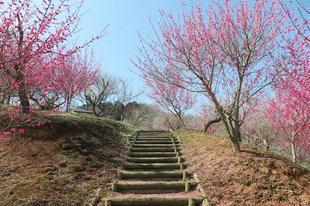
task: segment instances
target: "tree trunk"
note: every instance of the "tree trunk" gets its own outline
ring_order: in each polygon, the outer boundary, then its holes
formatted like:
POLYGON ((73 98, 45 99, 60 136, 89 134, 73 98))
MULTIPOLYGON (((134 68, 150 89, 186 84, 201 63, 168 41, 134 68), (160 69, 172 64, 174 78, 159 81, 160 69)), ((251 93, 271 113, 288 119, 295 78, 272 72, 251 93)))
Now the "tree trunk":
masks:
POLYGON ((67 101, 66 108, 66 112, 70 112, 69 111, 70 105, 69 107, 70 103, 68 99, 67 101))
POLYGON ((21 107, 22 107, 23 113, 29 113, 30 109, 30 104, 27 91, 26 84, 22 81, 24 81, 24 76, 22 72, 21 71, 22 69, 17 63, 14 67, 16 74, 15 81, 19 84, 18 93, 19 98, 21 107))
POLYGON ((240 101, 242 88, 243 78, 242 72, 243 73, 241 68, 238 68, 239 78, 238 86, 236 90, 234 101, 233 108, 234 113, 233 114, 234 118, 230 121, 234 122, 230 124, 233 130, 233 142, 235 150, 235 152, 240 152, 241 133, 240 128, 239 114, 240 108, 240 101), (234 123, 234 128, 233 126, 234 123))
POLYGON ((185 123, 181 117, 180 119, 181 125, 181 129, 183 127, 186 131, 187 129, 187 127, 185 123))
MULTIPOLYGON (((224 109, 220 104, 215 95, 210 88, 206 87, 208 88, 206 91, 208 94, 211 100, 214 104, 217 112, 221 118, 222 123, 223 122, 227 132, 230 139, 233 144, 235 152, 240 152, 240 144, 239 140, 241 137, 240 130, 238 127, 236 132, 232 121, 226 114, 225 115, 224 109)), ((239 117, 239 113, 236 113, 235 116, 237 116, 236 120, 238 121, 239 117)), ((240 94, 236 97, 238 101, 240 98, 240 94)), ((238 122, 235 122, 235 126, 238 125, 240 126, 238 122)), ((237 108, 237 112, 239 111, 239 107, 235 107, 237 108)), ((238 89, 240 90, 241 86, 240 85, 238 89)), ((241 85, 241 83, 238 84, 241 85)))
POLYGON ((66 107, 65 111, 68 112, 69 112, 70 109, 71 99, 68 94, 67 96, 66 94, 65 99, 66 103, 66 107))
POLYGON ((237 128, 238 132, 233 126, 233 124, 232 122, 227 115, 226 116, 222 108, 223 107, 218 107, 217 110, 221 118, 222 123, 223 122, 229 137, 234 147, 235 152, 240 152, 240 144, 239 139, 241 135, 240 132, 241 131, 237 128))
POLYGON ((269 150, 269 146, 267 140, 265 139, 263 139, 262 142, 264 150, 267 151, 269 150))
POLYGON ((6 104, 10 105, 8 104, 10 104, 11 96, 10 94, 6 101, 6 104))
POLYGON ((224 117, 227 118, 223 121, 226 125, 226 128, 229 135, 229 137, 234 147, 234 151, 238 153, 239 151, 240 153, 240 141, 241 137, 240 126, 238 122, 233 120, 230 116, 225 115, 224 117))
POLYGON ((29 113, 30 109, 30 103, 28 98, 25 84, 22 82, 21 81, 20 86, 18 90, 18 93, 20 101, 21 106, 23 111, 23 113, 29 113))
POLYGON ((94 104, 92 104, 92 110, 94 114, 96 117, 100 117, 100 112, 97 112, 96 107, 96 105, 94 104))
POLYGON ((174 108, 175 113, 173 115, 177 118, 178 122, 177 124, 178 124, 176 129, 181 129, 183 127, 186 131, 187 129, 187 127, 183 119, 183 115, 181 111, 177 110, 174 108))
POLYGON ((234 136, 231 138, 233 138, 233 142, 232 140, 234 146, 235 152, 238 152, 236 153, 240 152, 240 143, 241 135, 240 128, 237 126, 235 129, 234 136))
POLYGON ((292 160, 295 164, 296 161, 296 152, 294 140, 292 143, 291 141, 291 146, 292 160))
POLYGON ((202 131, 206 132, 207 132, 207 131, 211 125, 217 123, 221 121, 221 118, 219 117, 215 118, 217 119, 209 120, 204 126, 204 130, 202 131))
POLYGON ((239 141, 235 141, 233 144, 235 152, 238 153, 240 152, 240 145, 239 141))
POLYGON ((171 130, 173 131, 177 128, 174 128, 172 124, 169 119, 169 118, 166 117, 166 119, 165 117, 166 121, 168 124, 171 130))

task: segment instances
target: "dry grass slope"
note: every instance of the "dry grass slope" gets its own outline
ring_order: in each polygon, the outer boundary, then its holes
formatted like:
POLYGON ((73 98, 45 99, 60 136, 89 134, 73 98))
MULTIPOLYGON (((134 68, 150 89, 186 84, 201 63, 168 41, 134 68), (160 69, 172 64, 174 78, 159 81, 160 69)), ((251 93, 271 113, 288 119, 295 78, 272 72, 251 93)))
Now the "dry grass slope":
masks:
POLYGON ((290 206, 295 205, 306 206, 310 205, 310 174, 309 170, 293 164, 289 161, 276 154, 262 152, 248 145, 242 147, 243 152, 239 154, 234 153, 231 145, 228 140, 203 133, 190 131, 191 132, 178 132, 184 143, 183 150, 190 166, 188 169, 191 172, 197 172, 199 175, 207 194, 208 198, 213 205, 237 206, 248 205, 259 205, 263 206, 272 205, 290 206))
POLYGON ((111 120, 97 118, 86 115, 62 114, 52 115, 45 116, 51 121, 41 128, 27 128, 25 137, 10 138, 0 144, 0 205, 84 205, 90 202, 98 188, 102 188, 100 195, 104 197, 111 181, 116 177, 116 172, 121 164, 126 152, 126 142, 121 135, 134 132, 135 128, 130 125, 111 120))

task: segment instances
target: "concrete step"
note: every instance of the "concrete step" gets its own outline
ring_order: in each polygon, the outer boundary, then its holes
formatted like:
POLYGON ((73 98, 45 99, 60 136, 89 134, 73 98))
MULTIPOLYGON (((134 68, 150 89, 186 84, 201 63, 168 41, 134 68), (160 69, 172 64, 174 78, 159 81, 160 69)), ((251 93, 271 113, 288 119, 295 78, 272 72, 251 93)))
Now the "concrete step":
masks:
POLYGON ((197 183, 190 181, 138 181, 120 181, 118 182, 113 184, 113 190, 117 192, 126 193, 147 194, 168 193, 182 192, 185 191, 185 192, 189 191, 198 185, 197 184, 197 183))
POLYGON ((179 151, 178 153, 172 152, 132 152, 128 154, 128 156, 133 157, 174 157, 181 156, 181 154, 179 151))
POLYGON ((132 179, 137 179, 135 180, 142 179, 152 180, 155 179, 157 180, 162 179, 168 179, 165 181, 173 180, 177 180, 175 179, 181 180, 185 179, 187 175, 185 171, 178 170, 172 171, 129 171, 123 170, 118 173, 119 179, 125 180, 132 179))
POLYGON ((184 163, 137 163, 125 162, 123 166, 125 170, 181 170, 187 167, 186 166, 184 163))
POLYGON ((182 157, 128 157, 127 160, 128 162, 139 163, 179 163, 184 162, 184 158, 182 157))
POLYGON ((105 202, 105 206, 197 206, 201 204, 204 198, 200 197, 194 197, 190 198, 186 197, 142 197, 120 198, 115 197, 117 198, 106 199, 105 202))

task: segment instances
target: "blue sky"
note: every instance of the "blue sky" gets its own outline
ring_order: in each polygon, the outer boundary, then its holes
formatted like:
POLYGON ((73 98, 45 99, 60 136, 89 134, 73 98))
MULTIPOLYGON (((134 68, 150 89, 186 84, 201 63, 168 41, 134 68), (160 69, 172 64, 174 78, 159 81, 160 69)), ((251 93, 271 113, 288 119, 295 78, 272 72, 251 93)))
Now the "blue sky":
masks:
MULTIPOLYGON (((160 9, 172 11, 176 14, 182 12, 182 0, 86 0, 83 9, 86 12, 82 17, 80 24, 81 30, 79 34, 79 40, 85 40, 89 39, 91 35, 94 35, 102 30, 107 25, 107 33, 105 37, 94 44, 95 49, 98 61, 101 63, 103 71, 114 76, 123 78, 132 81, 131 86, 134 91, 145 91, 145 87, 143 81, 134 73, 135 69, 129 59, 134 59, 137 55, 137 50, 139 43, 138 33, 140 33, 144 36, 149 35, 154 35, 153 30, 149 22, 150 18, 155 25, 158 22, 160 17, 159 12, 160 9)), ((139 100, 150 102, 144 94, 139 100)), ((194 0, 184 1, 189 5, 193 2, 197 2, 194 0)))
MULTIPOLYGON (((122 78, 131 81, 131 89, 137 92, 142 92, 146 93, 137 100, 150 103, 152 101, 146 97, 147 91, 142 80, 138 75, 133 73, 135 69, 130 60, 135 58, 138 54, 137 49, 139 46, 138 32, 144 36, 155 34, 149 22, 149 18, 156 25, 160 18, 159 11, 161 9, 172 12, 177 15, 182 12, 182 0, 86 0, 82 11, 87 11, 82 17, 80 24, 79 40, 84 41, 97 34, 104 28, 107 26, 107 33, 105 37, 94 44, 97 60, 101 63, 103 72, 107 73, 113 76, 122 78)), ((184 0, 187 5, 188 6, 200 0, 184 0)), ((309 1, 305 0, 299 0, 302 4, 309 8, 309 1)), ((201 0, 202 6, 206 6, 211 0, 201 0)))

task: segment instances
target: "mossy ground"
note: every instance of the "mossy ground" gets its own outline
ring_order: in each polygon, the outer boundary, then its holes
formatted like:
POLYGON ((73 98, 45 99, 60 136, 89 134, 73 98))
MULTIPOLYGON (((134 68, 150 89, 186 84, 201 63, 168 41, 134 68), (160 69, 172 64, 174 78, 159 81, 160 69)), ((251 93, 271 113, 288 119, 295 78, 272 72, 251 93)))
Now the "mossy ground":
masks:
POLYGON ((94 196, 97 190, 101 188, 100 195, 104 196, 109 187, 109 183, 116 178, 117 171, 121 165, 125 156, 126 150, 126 141, 124 136, 133 133, 136 129, 130 124, 102 118, 98 118, 88 115, 79 115, 71 113, 67 113, 49 114, 47 113, 42 116, 49 121, 41 127, 36 127, 26 128, 26 132, 24 136, 20 137, 10 137, 0 143, 0 205, 84 205, 89 203, 94 196))

